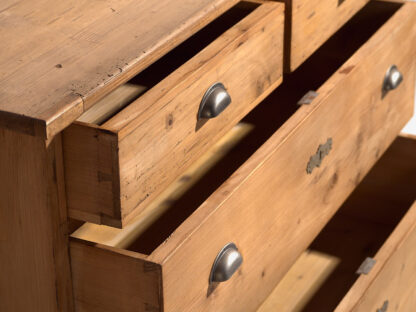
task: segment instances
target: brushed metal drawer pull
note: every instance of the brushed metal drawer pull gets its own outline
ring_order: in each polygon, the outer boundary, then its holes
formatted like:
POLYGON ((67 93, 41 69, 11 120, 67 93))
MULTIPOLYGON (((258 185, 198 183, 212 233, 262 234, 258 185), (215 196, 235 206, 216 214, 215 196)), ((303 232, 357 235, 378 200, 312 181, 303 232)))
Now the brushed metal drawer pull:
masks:
POLYGON ((383 82, 383 96, 389 92, 391 90, 393 90, 397 88, 403 80, 403 76, 401 72, 398 69, 396 65, 392 65, 387 71, 383 82))
POLYGON ((224 246, 217 256, 214 262, 211 272, 209 280, 210 284, 215 283, 223 282, 229 280, 242 264, 243 260, 242 256, 238 250, 238 249, 234 243, 229 243, 224 246))
POLYGON ((198 119, 206 119, 213 118, 217 116, 225 110, 227 106, 231 103, 231 98, 225 87, 222 83, 218 82, 208 88, 204 95, 199 108, 198 115, 198 119))

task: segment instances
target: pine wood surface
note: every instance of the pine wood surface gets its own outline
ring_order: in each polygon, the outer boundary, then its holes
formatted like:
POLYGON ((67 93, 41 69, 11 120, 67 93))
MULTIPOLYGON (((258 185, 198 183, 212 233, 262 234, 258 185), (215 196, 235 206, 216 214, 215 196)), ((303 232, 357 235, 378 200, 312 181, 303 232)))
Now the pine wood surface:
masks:
POLYGON ((383 306, 384 302, 388 300, 389 310, 407 312, 414 311, 410 303, 415 294, 414 278, 415 274, 414 247, 416 236, 416 207, 415 178, 416 168, 415 164, 416 136, 402 136, 397 138, 380 160, 311 245, 308 251, 302 254, 260 308, 258 312, 285 311, 340 311, 375 311, 383 306), (356 275, 356 269, 367 256, 376 259, 375 264, 368 274, 356 275))
MULTIPOLYGON (((172 232, 167 234, 159 244, 148 250, 148 257, 139 251, 140 245, 131 244, 127 250, 114 247, 95 247, 134 258, 139 258, 162 265, 163 303, 165 311, 241 311, 242 307, 250 312, 259 306, 297 258, 311 242, 394 139, 407 120, 411 117, 414 93, 414 48, 411 44, 414 40, 402 40, 416 35, 416 30, 413 21, 416 16, 416 7, 409 3, 395 13, 362 47, 317 90, 319 95, 311 104, 303 106, 286 122, 237 170, 172 232), (207 279, 214 259, 220 249, 231 240, 236 243, 245 259, 243 265, 231 280, 218 286, 213 292, 209 294, 207 279), (409 79, 405 79, 398 89, 381 98, 381 84, 386 71, 393 61, 409 79), (319 146, 328 140, 328 136, 334 140, 331 152, 310 175, 306 173, 306 165, 319 146), (365 79, 367 72, 373 73, 370 79, 365 79)), ((119 297, 112 291, 102 291, 99 296, 111 296, 115 301, 119 297)), ((87 291, 80 278, 75 291, 87 291)), ((267 101, 274 105, 276 99, 271 96, 267 101)), ((164 227, 155 227, 154 231, 164 232, 164 227)), ((126 312, 133 307, 125 306, 126 312)))
POLYGON ((103 96, 130 78, 226 10, 235 4, 238 0, 169 0, 157 1, 149 0, 135 1, 131 0, 113 1, 70 1, 28 0, 24 1, 9 0, 0 3, 0 33, 3 48, 0 54, 0 125, 30 134, 50 138, 71 123, 103 96))
POLYGON ((63 134, 69 211, 72 217, 100 224, 106 224, 121 227, 128 223, 137 215, 143 212, 147 205, 242 118, 278 86, 282 80, 283 44, 283 5, 275 2, 266 2, 251 12, 248 16, 232 27, 195 56, 158 84, 101 126, 79 123, 70 126, 63 134), (232 98, 230 106, 219 116, 213 119, 205 120, 203 124, 196 118, 200 102, 206 90, 217 81, 223 82, 232 98))
POLYGON ((393 61, 404 70, 408 70, 406 77, 414 77, 414 48, 408 38, 416 35, 415 25, 412 21, 416 18, 416 6, 408 5, 395 14, 350 60, 318 90, 319 96, 307 107, 303 107, 283 126, 232 176, 185 221, 169 238, 152 253, 149 259, 163 259, 165 309, 180 309, 180 298, 203 292, 206 287, 203 277, 208 276, 214 256, 226 242, 233 241, 241 248, 245 261, 241 274, 235 278, 233 283, 221 285, 217 290, 215 300, 199 296, 193 307, 203 307, 202 311, 216 310, 233 311, 234 301, 227 296, 231 290, 241 300, 244 294, 256 291, 257 297, 247 301, 247 310, 260 303, 263 297, 272 289, 273 281, 280 279, 292 262, 309 243, 393 140, 404 124, 411 117, 414 94, 414 79, 410 79, 401 86, 401 90, 380 100, 380 82, 376 79, 362 80, 366 73, 372 72, 374 76, 384 77, 385 71, 393 61), (304 166, 320 144, 325 143, 329 136, 333 138, 333 149, 320 168, 311 175, 307 175, 304 166), (194 287, 184 293, 180 285, 185 278, 194 287), (184 255, 198 255, 184 267, 184 255), (405 41, 409 43, 407 56, 401 44, 405 41), (352 89, 351 98, 345 93, 348 88, 352 89), (201 251, 200 244, 202 240, 207 242, 201 251), (250 283, 244 283, 245 278, 250 279, 250 283), (378 124, 384 127, 372 127, 378 124), (354 66, 351 71, 345 70, 354 66), (280 266, 273 265, 278 261, 280 266))
POLYGON ((73 311, 72 285, 68 249, 67 213, 66 206, 63 173, 62 151, 60 135, 47 147, 44 140, 5 129, 0 129, 0 264, 1 268, 0 289, 0 311, 73 311))
MULTIPOLYGON (((414 246, 416 238, 415 221, 415 204, 375 256, 376 263, 369 274, 360 276, 336 308, 335 312, 348 311, 376 311, 382 307, 386 300, 393 311, 410 312, 415 308, 406 302, 416 294, 416 286, 414 281, 416 269, 414 258, 414 246)), ((312 250, 303 253, 256 312, 273 312, 330 311, 325 304, 325 298, 320 303, 320 308, 308 306, 308 303, 319 290, 340 263, 345 260, 332 255, 312 250)), ((332 240, 345 241, 339 238, 340 233, 334 230, 332 240)), ((357 231, 357 229, 350 229, 349 236, 352 231, 357 231)), ((356 274, 353 270, 349 274, 356 274)), ((327 293, 326 298, 332 295, 327 293)), ((364 242, 368 243, 365 237, 364 242)), ((361 242, 354 240, 359 244, 361 242)))
POLYGON ((285 0, 288 7, 286 14, 287 25, 290 29, 286 34, 286 44, 289 48, 286 59, 287 69, 293 71, 302 63, 335 32, 369 1, 367 0, 347 0, 343 1, 333 0, 318 0, 314 1, 302 0, 285 0))
POLYGON ((88 245, 73 239, 70 246, 70 252, 72 260, 72 271, 73 283, 75 286, 74 293, 75 305, 76 311, 118 311, 122 312, 127 311, 136 311, 140 312, 155 311, 163 311, 163 293, 161 269, 160 265, 145 260, 143 256, 136 253, 127 251, 117 252, 113 252, 111 247, 88 245))
POLYGON ((226 157, 226 156, 233 148, 253 131, 253 125, 248 123, 240 123, 230 131, 179 177, 140 214, 135 217, 129 224, 122 229, 119 229, 114 227, 86 222, 70 235, 72 237, 109 246, 121 248, 128 248, 134 241, 139 236, 143 233, 164 213, 173 207, 174 203, 188 192, 211 170, 226 157))

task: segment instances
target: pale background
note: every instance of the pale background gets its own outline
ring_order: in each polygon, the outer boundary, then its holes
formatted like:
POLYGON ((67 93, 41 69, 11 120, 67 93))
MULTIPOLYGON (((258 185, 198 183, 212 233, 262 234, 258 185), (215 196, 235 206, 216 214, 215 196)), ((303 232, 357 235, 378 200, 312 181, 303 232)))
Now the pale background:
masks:
MULTIPOLYGON (((405 127, 402 132, 414 134, 416 135, 416 114, 413 117, 405 127)), ((416 112, 416 95, 415 98, 415 106, 414 111, 416 112)))
MULTIPOLYGON (((403 130, 403 132, 408 133, 415 134, 416 136, 416 113, 406 126, 403 130)), ((415 98, 415 109, 414 111, 416 112, 416 95, 415 98)), ((416 0, 409 0, 415 2, 416 2, 416 0)))

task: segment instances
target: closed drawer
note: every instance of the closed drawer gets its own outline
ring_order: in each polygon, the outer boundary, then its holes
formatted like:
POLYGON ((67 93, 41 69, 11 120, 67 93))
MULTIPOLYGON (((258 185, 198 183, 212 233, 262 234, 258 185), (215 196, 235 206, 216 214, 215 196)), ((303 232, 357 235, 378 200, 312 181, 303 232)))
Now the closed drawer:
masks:
POLYGON ((287 70, 293 71, 301 64, 354 15, 358 11, 370 0, 286 0, 286 53, 287 51, 286 62, 287 70))
POLYGON ((367 30, 368 41, 352 43, 345 49, 335 41, 323 46, 321 51, 291 76, 229 133, 168 190, 155 201, 149 212, 134 220, 122 230, 86 223, 72 235, 71 246, 72 269, 76 304, 80 311, 95 307, 96 311, 116 309, 120 311, 146 310, 146 306, 159 311, 254 311, 319 232, 394 139, 412 114, 414 91, 414 48, 411 43, 416 33, 413 21, 416 16, 416 7, 412 4, 389 6, 388 14, 380 12, 378 3, 365 8, 368 18, 359 20, 340 31, 338 41, 357 27, 367 30), (218 283, 208 283, 214 262, 221 249, 230 242, 234 243, 243 258, 242 263, 228 281, 218 283), (395 63, 405 77, 397 88, 388 92, 381 92, 384 78, 390 65, 395 63), (310 102, 297 108, 296 104, 304 92, 318 85, 317 97, 310 102), (352 47, 357 45, 359 49, 350 57, 352 47), (368 25, 383 25, 376 31, 368 25), (326 55, 338 55, 335 60, 326 55))
POLYGON ((63 143, 67 197, 69 215, 75 219, 121 227, 138 214, 168 185, 216 141, 229 130, 280 83, 282 78, 284 5, 272 2, 264 3, 241 2, 122 87, 116 90, 105 99, 81 116, 80 121, 72 125, 63 132, 63 143), (210 97, 203 115, 199 118, 200 103, 208 89, 219 81, 226 90, 219 86, 215 94, 210 97), (208 110, 228 104, 226 92, 232 100, 223 112, 208 110), (210 114, 220 113, 216 118, 208 118, 210 114), (123 109, 124 105, 134 98, 138 98, 123 109))
POLYGON ((414 311, 414 297, 416 293, 416 264, 415 257, 416 231, 416 137, 399 137, 344 204, 312 244, 309 250, 299 258, 261 307, 257 312, 288 311, 339 311, 381 311, 385 312, 394 311, 407 312, 414 311))

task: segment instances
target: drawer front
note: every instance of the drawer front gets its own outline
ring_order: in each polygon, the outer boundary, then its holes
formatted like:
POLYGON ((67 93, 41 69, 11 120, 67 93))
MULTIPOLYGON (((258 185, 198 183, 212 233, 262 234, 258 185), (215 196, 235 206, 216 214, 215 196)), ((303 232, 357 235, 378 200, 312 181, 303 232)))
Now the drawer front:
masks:
POLYGON ((318 96, 308 105, 303 106, 278 130, 229 178, 170 235, 146 256, 132 251, 83 242, 75 239, 71 241, 71 254, 75 296, 78 309, 82 311, 93 305, 97 311, 105 311, 110 306, 119 306, 119 311, 151 310, 168 312, 219 311, 233 312, 254 311, 333 215, 346 198, 391 143, 412 114, 414 96, 415 66, 413 56, 416 48, 411 45, 416 38, 416 6, 407 3, 398 11, 328 80, 317 90, 318 96), (396 89, 383 94, 382 87, 387 70, 394 63, 402 72, 404 79, 396 89), (218 258, 221 250, 230 243, 234 243, 239 252, 232 250, 225 256, 218 258), (214 283, 210 283, 214 263, 222 264, 214 283), (143 292, 150 280, 153 291, 143 292), (230 259, 232 265, 227 267, 222 259, 230 259), (106 286, 97 286, 95 276, 106 286), (223 282, 217 282, 227 277, 231 277, 223 282))
POLYGON ((287 21, 287 25, 286 44, 288 48, 288 59, 286 59, 287 70, 294 70, 301 64, 317 49, 334 33, 368 2, 368 0, 290 0, 286 2, 288 6, 286 15, 287 21))
POLYGON ((392 311, 409 312, 415 310, 411 304, 416 293, 416 264, 414 247, 416 243, 416 164, 416 137, 403 137, 399 136, 325 227, 311 245, 297 260, 258 310, 258 312, 290 312, 294 311, 329 312, 358 312, 387 312, 392 311))
POLYGON ((362 275, 350 290, 335 311, 337 312, 346 311, 362 312, 373 311, 413 311, 414 307, 408 305, 407 300, 415 296, 416 282, 416 252, 414 247, 416 246, 416 202, 391 236, 373 259, 377 261, 368 275, 362 275))
POLYGON ((352 214, 360 216, 377 224, 387 224, 386 220, 394 220, 397 213, 405 208, 407 212, 374 257, 375 263, 369 273, 361 275, 350 289, 337 307, 336 312, 347 311, 361 312, 374 311, 414 311, 414 306, 409 305, 416 293, 416 254, 415 250, 416 242, 416 202, 412 203, 416 198, 416 167, 415 163, 416 157, 416 136, 401 136, 396 139, 375 169, 368 177, 368 183, 360 185, 362 194, 366 196, 368 200, 363 199, 350 202, 352 214), (367 209, 365 207, 370 201, 373 207, 367 209), (366 209, 367 213, 363 213, 366 209))
POLYGON ((318 90, 319 96, 308 106, 304 106, 281 128, 187 220, 150 257, 162 262, 164 301, 166 311, 241 311, 241 303, 249 312, 257 307, 298 256, 310 243, 393 140, 412 114, 414 94, 414 41, 416 30, 413 22, 416 17, 416 7, 410 5, 401 9, 342 67, 318 90), (207 281, 214 259, 223 246, 230 242, 234 242, 242 254, 244 261, 240 271, 230 281, 220 284, 211 295, 207 297, 208 285, 207 281), (402 83, 399 88, 382 97, 382 83, 387 70, 391 64, 396 64, 407 78, 402 83), (309 174, 308 163, 329 152, 309 174), (192 298, 192 305, 185 308, 179 303, 183 297, 192 298))
POLYGON ((79 123, 68 128, 64 133, 64 149, 69 212, 73 218, 120 227, 136 215, 141 213, 154 198, 216 141, 230 129, 280 83, 282 74, 283 54, 283 4, 268 2, 262 4, 240 22, 231 28, 198 54, 129 106, 100 127, 94 127, 79 123), (216 82, 221 82, 231 98, 231 104, 216 118, 198 120, 197 116, 204 93, 216 82))

